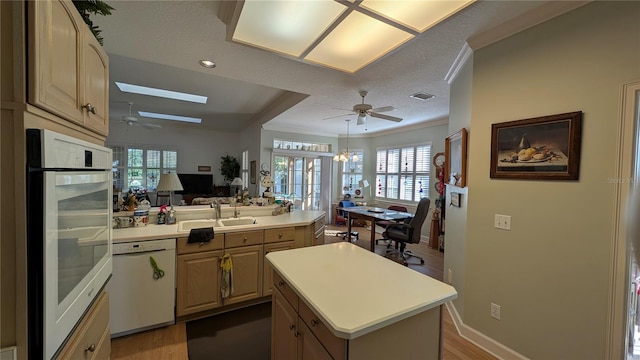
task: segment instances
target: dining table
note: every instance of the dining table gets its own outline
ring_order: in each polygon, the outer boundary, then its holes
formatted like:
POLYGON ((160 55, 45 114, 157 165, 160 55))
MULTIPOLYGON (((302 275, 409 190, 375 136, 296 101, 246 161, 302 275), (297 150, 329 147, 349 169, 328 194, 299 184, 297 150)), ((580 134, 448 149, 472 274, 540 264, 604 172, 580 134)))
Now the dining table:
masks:
POLYGON ((413 217, 413 214, 408 212, 404 212, 369 206, 354 206, 352 207, 344 207, 339 210, 346 212, 348 217, 348 229, 347 236, 350 242, 351 240, 352 226, 352 220, 357 219, 363 219, 366 221, 370 221, 371 225, 370 238, 370 251, 375 251, 375 222, 380 220, 395 221, 399 222, 413 217))

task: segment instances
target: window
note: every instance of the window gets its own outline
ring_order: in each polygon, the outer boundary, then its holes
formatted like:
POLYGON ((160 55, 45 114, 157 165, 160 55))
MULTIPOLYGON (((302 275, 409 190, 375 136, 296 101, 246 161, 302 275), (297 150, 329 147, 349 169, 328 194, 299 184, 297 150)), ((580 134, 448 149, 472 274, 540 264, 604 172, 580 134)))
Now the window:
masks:
POLYGON ((376 193, 377 197, 395 200, 400 200, 417 202, 424 197, 428 197, 429 190, 430 170, 430 157, 431 144, 420 144, 396 148, 378 149, 376 157, 376 193))
POLYGON ((349 194, 353 195, 354 191, 360 188, 359 183, 363 177, 363 150, 350 150, 351 158, 350 160, 342 163, 342 195, 349 194), (357 161, 353 160, 354 156, 357 156, 357 161))
POLYGON ((124 145, 113 145, 111 144, 107 146, 113 150, 113 162, 112 167, 114 188, 124 191, 145 189, 151 191, 155 191, 161 174, 169 172, 177 172, 177 151, 162 149, 158 146, 151 145, 146 147, 134 145, 130 146, 124 145))
POLYGON ((243 189, 248 188, 249 184, 249 154, 248 150, 246 150, 242 152, 241 174, 241 176, 243 184, 243 189))

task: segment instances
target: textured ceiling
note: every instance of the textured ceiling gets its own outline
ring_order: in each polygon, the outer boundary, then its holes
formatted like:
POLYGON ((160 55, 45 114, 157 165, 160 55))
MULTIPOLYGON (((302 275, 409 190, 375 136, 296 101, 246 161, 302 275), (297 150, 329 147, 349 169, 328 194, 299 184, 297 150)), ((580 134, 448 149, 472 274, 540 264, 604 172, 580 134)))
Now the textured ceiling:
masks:
POLYGON ((500 24, 536 9, 548 1, 481 1, 473 4, 449 19, 435 26, 402 47, 354 74, 350 74, 304 63, 269 52, 226 41, 226 26, 218 17, 219 1, 106 1, 116 9, 111 16, 97 16, 93 22, 102 30, 105 48, 110 57, 110 116, 114 126, 127 126, 118 122, 128 111, 128 101, 134 102, 134 110, 203 117, 203 125, 175 124, 166 121, 141 119, 149 123, 162 124, 164 130, 176 126, 199 126, 210 130, 239 131, 255 121, 266 129, 333 136, 346 133, 345 119, 355 120, 356 115, 323 119, 349 113, 353 105, 361 102, 358 90, 368 90, 366 101, 374 107, 393 106, 396 110, 384 114, 404 118, 398 123, 369 117, 367 127, 352 122, 350 134, 373 134, 432 121, 447 119, 449 103, 449 87, 444 79, 465 43, 471 38, 480 36, 500 24), (120 81, 210 96, 207 104, 190 104, 178 101, 121 93, 112 82, 120 81), (433 93, 437 98, 427 101, 418 101, 408 96, 417 92, 433 93), (217 63, 216 69, 206 69, 197 64, 200 59, 210 59, 217 63))

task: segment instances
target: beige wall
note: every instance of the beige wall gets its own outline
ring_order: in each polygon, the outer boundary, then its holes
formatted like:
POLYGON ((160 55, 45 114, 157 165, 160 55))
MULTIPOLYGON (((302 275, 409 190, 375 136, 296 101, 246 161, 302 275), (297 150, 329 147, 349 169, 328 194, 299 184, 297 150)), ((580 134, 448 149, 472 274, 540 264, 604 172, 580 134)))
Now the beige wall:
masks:
MULTIPOLYGON (((444 280, 451 283, 456 289, 458 296, 453 302, 460 317, 464 317, 465 279, 465 273, 466 251, 465 242, 467 230, 468 191, 471 184, 467 177, 467 187, 463 188, 452 186, 446 186, 446 204, 450 203, 452 191, 461 193, 461 207, 446 206, 444 267, 443 272, 444 280)), ((466 61, 456 76, 450 87, 450 112, 448 134, 453 134, 465 127, 468 131, 468 142, 473 141, 473 134, 469 130, 471 122, 471 108, 473 65, 473 54, 466 61)))
POLYGON ((474 55, 471 130, 469 154, 469 197, 465 246, 464 323, 531 359, 604 359, 606 338, 613 235, 614 189, 607 179, 615 175, 614 158, 616 153, 621 84, 640 78, 640 2, 595 2, 478 51, 474 55), (578 181, 495 180, 489 178, 491 124, 495 123, 580 110, 584 112, 580 177, 578 181), (495 213, 512 215, 512 231, 505 231, 492 228, 495 213), (498 321, 488 316, 491 301, 502 306, 502 319, 498 321))

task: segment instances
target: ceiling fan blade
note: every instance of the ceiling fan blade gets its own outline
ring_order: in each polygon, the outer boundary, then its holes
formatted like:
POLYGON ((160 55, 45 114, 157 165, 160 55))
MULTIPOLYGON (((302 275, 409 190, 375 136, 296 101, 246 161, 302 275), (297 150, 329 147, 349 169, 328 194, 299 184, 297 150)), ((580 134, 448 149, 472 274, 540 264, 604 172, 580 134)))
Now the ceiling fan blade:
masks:
POLYGON ((327 120, 336 118, 346 116, 353 115, 353 113, 349 113, 349 114, 338 115, 336 116, 324 118, 321 120, 327 120))
POLYGON ((385 107, 380 107, 371 109, 371 110, 369 111, 378 113, 381 112, 386 112, 395 110, 395 107, 391 106, 383 106, 385 107))
POLYGON ((402 118, 395 117, 387 115, 379 114, 374 112, 370 112, 369 114, 370 116, 378 118, 396 122, 399 122, 403 120, 402 118))
POLYGON ((157 124, 143 123, 139 123, 142 127, 148 129, 152 130, 154 129, 161 128, 162 126, 157 124))

